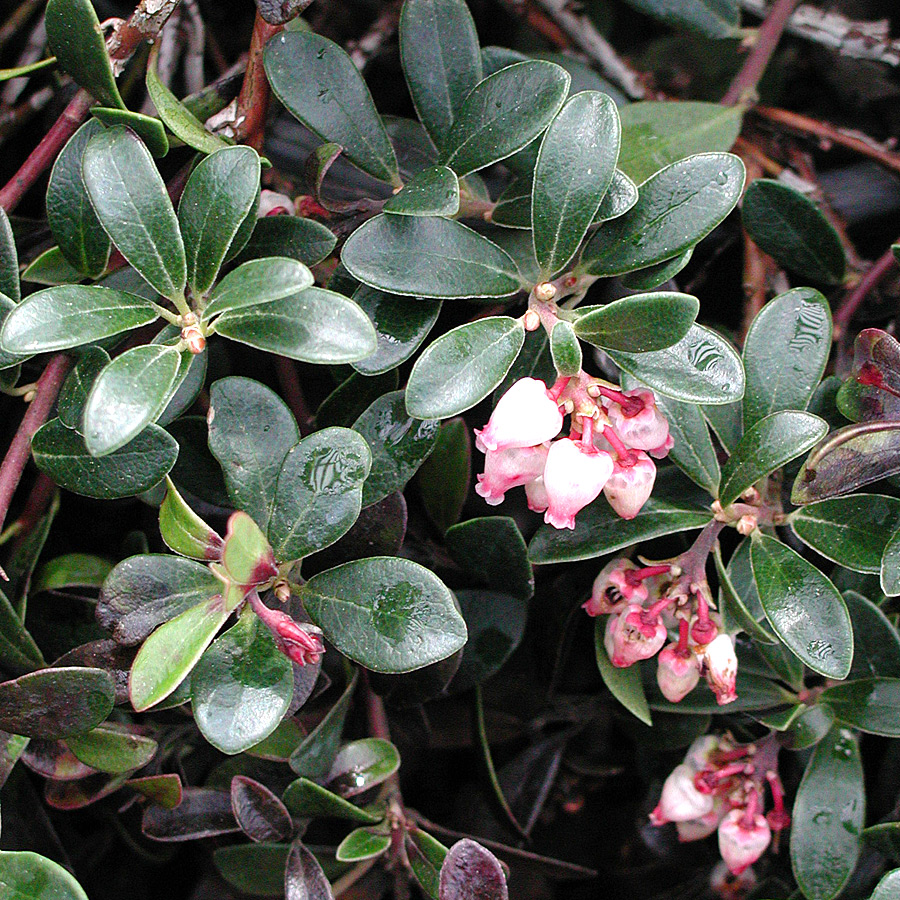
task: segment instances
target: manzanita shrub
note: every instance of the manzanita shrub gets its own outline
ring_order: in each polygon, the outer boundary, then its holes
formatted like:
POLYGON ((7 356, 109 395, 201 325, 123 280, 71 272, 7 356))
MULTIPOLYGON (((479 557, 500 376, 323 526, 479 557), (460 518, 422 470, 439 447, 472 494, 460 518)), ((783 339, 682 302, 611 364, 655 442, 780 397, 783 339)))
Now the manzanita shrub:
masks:
MULTIPOLYGON (((53 157, 43 210, 54 243, 20 270, 23 224, 0 214, 0 378, 4 392, 34 399, 3 465, 4 515, 30 446, 44 500, 0 536, 13 542, 0 599, 0 784, 7 782, 0 892, 18 900, 85 900, 59 841, 32 840, 36 782, 55 819, 97 808, 144 857, 159 859, 154 843, 200 841, 217 896, 358 897, 507 898, 537 870, 569 892, 603 857, 551 858, 526 843, 549 805, 587 817, 577 780, 616 776, 590 743, 613 734, 644 766, 617 827, 643 837, 627 854, 670 864, 674 839, 717 847, 693 860, 701 878, 738 897, 896 897, 900 838, 897 808, 880 823, 867 818, 861 744, 900 736, 900 642, 893 599, 900 590, 900 344, 875 327, 857 336, 850 372, 827 375, 832 349, 831 291, 847 277, 844 245, 815 202, 777 179, 746 180, 743 160, 732 152, 744 106, 648 101, 633 104, 570 61, 481 45, 464 0, 405 0, 399 12, 399 56, 415 119, 380 114, 354 59, 296 15, 308 4, 260 4, 244 88, 235 103, 214 88, 178 100, 163 69, 161 42, 129 66, 128 104, 117 86, 129 26, 153 38, 177 3, 143 4, 108 47, 89 0, 49 0, 44 21, 54 63, 81 88, 81 116, 53 157), (742 228, 791 275, 751 321, 740 350, 721 332, 696 322, 701 303, 672 280, 742 201, 742 228), (52 553, 55 516, 75 495, 140 509, 141 528, 104 553, 52 553), (463 796, 469 835, 427 818, 410 804, 452 810, 452 780, 424 761, 431 722, 481 757, 493 807, 463 796), (241 126, 270 90, 309 147, 305 171, 269 172, 278 150, 241 126), (517 753, 494 765, 505 703, 527 718, 517 753), (286 196, 304 178, 309 194, 286 196)), ((735 34, 738 4, 689 4, 667 16, 719 38, 735 34)))

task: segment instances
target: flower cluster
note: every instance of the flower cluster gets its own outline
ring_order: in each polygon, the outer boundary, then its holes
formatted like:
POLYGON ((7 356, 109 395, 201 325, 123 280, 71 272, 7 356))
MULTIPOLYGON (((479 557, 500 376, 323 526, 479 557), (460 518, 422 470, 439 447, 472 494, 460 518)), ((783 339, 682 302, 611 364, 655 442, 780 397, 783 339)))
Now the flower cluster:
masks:
POLYGON ((666 419, 658 410, 652 391, 640 389, 623 392, 583 373, 574 378, 561 378, 550 388, 536 378, 520 378, 502 395, 485 429, 476 430, 476 447, 486 454, 484 473, 478 475, 477 493, 493 506, 503 501, 507 489, 524 485, 530 509, 544 513, 545 522, 557 528, 574 528, 576 514, 603 492, 613 509, 626 520, 635 517, 651 494, 657 471, 651 457, 664 458, 673 444, 666 419), (569 437, 558 438, 565 415, 572 417, 569 437))
POLYGON ((784 804, 784 790, 777 772, 778 741, 771 736, 758 744, 739 745, 729 736, 719 737, 709 735, 696 739, 689 749, 683 762, 674 769, 665 781, 659 803, 649 816, 653 825, 660 826, 670 822, 675 823, 680 840, 684 842, 703 839, 717 830, 720 853, 729 870, 736 875, 741 874, 760 857, 770 844, 773 832, 779 832, 789 825, 790 819, 784 804), (771 793, 773 806, 767 815, 763 814, 766 783, 771 793))
POLYGON ((691 580, 687 566, 675 562, 639 567, 628 559, 614 559, 595 578, 591 598, 582 605, 590 616, 607 615, 604 643, 611 662, 618 667, 628 667, 639 661, 658 655, 657 679, 661 692, 671 702, 679 702, 696 687, 702 674, 715 694, 718 703, 723 705, 736 700, 737 659, 733 639, 721 630, 721 619, 711 607, 712 603, 708 585, 705 580, 691 580), (670 633, 675 636, 667 645, 670 633))

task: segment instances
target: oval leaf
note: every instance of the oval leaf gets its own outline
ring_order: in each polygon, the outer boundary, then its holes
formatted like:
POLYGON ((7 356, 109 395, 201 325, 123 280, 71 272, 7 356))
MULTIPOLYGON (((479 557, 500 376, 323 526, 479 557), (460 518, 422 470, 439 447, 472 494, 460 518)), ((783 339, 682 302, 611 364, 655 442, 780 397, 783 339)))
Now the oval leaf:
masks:
POLYGON ((604 644, 604 634, 606 626, 606 617, 596 619, 595 626, 595 656, 599 672, 606 686, 615 698, 634 715, 648 726, 653 724, 641 677, 641 666, 635 665, 624 668, 614 666, 610 660, 604 644))
POLYGON ((387 200, 384 206, 386 212, 402 215, 425 216, 454 216, 459 210, 459 186, 456 174, 446 166, 437 166, 423 170, 399 192, 387 200))
POLYGON ((357 862, 378 857, 385 853, 391 844, 391 835, 377 829, 367 828, 359 828, 349 833, 339 845, 335 854, 337 860, 343 862, 357 862))
POLYGON ((386 740, 378 738, 367 738, 348 743, 341 748, 336 757, 327 778, 327 788, 345 799, 358 795, 383 782, 397 771, 400 765, 400 756, 395 746, 386 740))
POLYGON ((73 876, 59 864, 36 853, 30 852, 0 851, 0 887, 4 887, 8 900, 88 900, 87 896, 73 876))
POLYGON ((289 840, 293 833, 293 824, 287 810, 281 802, 270 790, 260 783, 246 776, 238 775, 231 780, 231 804, 235 817, 243 832, 255 842, 273 842, 289 840))
POLYGON ((206 321, 216 315, 285 298, 311 287, 315 281, 311 272, 304 264, 293 259, 282 257, 268 257, 244 263, 232 271, 219 282, 211 293, 201 318, 206 321))
POLYGON ((459 841, 450 848, 440 869, 439 900, 466 900, 471 897, 480 900, 507 900, 508 892, 505 876, 499 860, 488 850, 473 840, 467 838, 459 841))
POLYGON ((82 735, 72 736, 67 739, 67 744, 79 760, 97 770, 114 774, 120 774, 140 769, 152 760, 157 750, 157 742, 123 726, 112 723, 106 723, 82 735))
POLYGON ((320 865, 313 854, 297 839, 291 846, 287 859, 284 878, 284 892, 285 900, 333 900, 331 886, 320 865))
POLYGON ((890 737, 900 737, 900 678, 866 678, 835 685, 826 689, 821 696, 822 702, 827 703, 841 722, 868 733, 890 737))

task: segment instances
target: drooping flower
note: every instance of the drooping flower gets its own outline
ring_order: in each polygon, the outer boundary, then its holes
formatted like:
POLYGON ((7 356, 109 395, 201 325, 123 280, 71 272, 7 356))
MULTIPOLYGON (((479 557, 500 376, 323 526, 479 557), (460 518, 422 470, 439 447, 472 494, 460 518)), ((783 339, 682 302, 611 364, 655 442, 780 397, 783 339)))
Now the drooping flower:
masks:
POLYGON ((723 801, 719 798, 714 798, 714 804, 713 809, 705 815, 683 822, 675 822, 676 828, 680 842, 687 842, 704 839, 716 831, 725 810, 723 801))
POLYGON ((522 378, 515 382, 499 400, 485 428, 476 432, 476 446, 481 451, 531 447, 552 439, 560 432, 564 417, 543 381, 531 378, 522 378))
POLYGON ((760 814, 750 814, 747 810, 733 809, 723 819, 718 828, 718 839, 720 854, 731 872, 736 875, 740 874, 757 860, 767 848, 771 840, 771 830, 764 816, 760 814))
POLYGON ((627 400, 620 402, 611 400, 607 409, 607 414, 611 424, 625 445, 634 449, 658 452, 666 446, 669 436, 668 421, 658 410, 653 392, 645 389, 633 389, 622 393, 627 400))
POLYGON ((541 513, 545 512, 549 505, 549 499, 544 484, 543 477, 538 477, 531 481, 525 484, 525 492, 529 509, 535 512, 541 513))
POLYGON ((506 491, 515 487, 525 485, 541 476, 544 470, 549 448, 545 443, 536 446, 498 450, 490 450, 486 452, 484 473, 477 476, 478 483, 474 489, 490 505, 496 505, 502 502, 506 491))
POLYGON ((645 582, 640 579, 628 579, 628 572, 638 572, 637 567, 631 560, 620 558, 611 561, 602 569, 593 582, 591 598, 581 606, 589 616, 595 616, 620 612, 629 602, 640 603, 648 599, 649 593, 645 582))
POLYGON ((664 783, 659 803, 649 816, 653 825, 661 825, 670 822, 688 822, 705 816, 713 811, 714 801, 712 796, 699 793, 694 784, 694 770, 683 762, 671 772, 664 783))
POLYGON ((564 528, 574 529, 576 514, 599 495, 613 471, 613 461, 610 454, 565 437, 551 444, 543 476, 543 481, 547 496, 548 506, 544 516, 545 522, 559 529, 564 528))
POLYGON ((707 682, 715 694, 718 705, 724 705, 730 703, 737 699, 736 688, 736 680, 738 665, 733 639, 725 633, 720 633, 713 641, 706 646, 703 652, 703 665, 707 682))
POLYGON ((658 657, 657 682, 663 695, 671 702, 678 703, 697 686, 700 676, 700 663, 696 655, 691 650, 681 651, 677 643, 671 643, 662 650, 658 657))
POLYGON ((260 198, 257 210, 257 218, 267 217, 273 215, 295 215, 295 205, 291 198, 284 194, 269 190, 263 189, 260 193, 260 198))
POLYGON ((658 615, 650 613, 638 604, 631 604, 617 615, 611 616, 607 624, 604 642, 609 657, 614 666, 622 668, 628 667, 641 660, 650 658, 658 652, 665 642, 667 635, 666 630, 658 615))
POLYGON ((656 475, 656 467, 647 454, 641 451, 633 451, 629 458, 620 458, 615 461, 612 474, 602 489, 607 500, 618 515, 625 519, 633 519, 645 504, 652 491, 656 475))

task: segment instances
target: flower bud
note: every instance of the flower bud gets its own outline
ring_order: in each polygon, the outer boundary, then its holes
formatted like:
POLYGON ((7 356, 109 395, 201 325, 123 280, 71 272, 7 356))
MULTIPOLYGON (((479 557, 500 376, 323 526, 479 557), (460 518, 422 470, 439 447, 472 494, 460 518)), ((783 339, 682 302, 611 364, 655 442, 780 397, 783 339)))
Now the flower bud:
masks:
POLYGON ((292 216, 295 215, 295 206, 292 200, 284 194, 265 189, 260 192, 260 198, 257 210, 257 218, 261 218, 273 215, 283 214, 292 216))
POLYGON ((576 514, 599 495, 613 471, 613 461, 609 454, 586 446, 582 443, 565 438, 551 444, 543 476, 544 486, 547 493, 548 507, 544 517, 545 522, 559 529, 564 528, 574 529, 576 514))
POLYGON ((736 680, 738 664, 733 639, 725 633, 720 633, 714 640, 707 645, 703 653, 703 660, 706 679, 710 687, 716 695, 717 703, 723 705, 730 703, 737 699, 736 688, 736 680))
POLYGON ((603 489, 606 499, 618 515, 625 519, 633 519, 638 513, 651 494, 656 475, 656 467, 645 452, 636 451, 631 459, 617 460, 614 464, 613 472, 603 489))
POLYGON ((650 615, 639 604, 630 604, 622 612, 608 619, 605 635, 605 646, 611 661, 617 667, 628 667, 641 660, 650 658, 656 654, 665 642, 667 635, 666 630, 659 617, 650 615))
POLYGON ((530 447, 540 444, 555 437, 562 427, 563 417, 556 402, 549 393, 543 381, 530 378, 522 378, 515 382, 499 400, 484 430, 475 430, 477 448, 482 451, 530 447))
POLYGON ((266 622, 272 632, 279 650, 295 663, 301 666, 316 663, 325 650, 324 644, 321 637, 322 631, 311 624, 295 622, 290 616, 280 611, 273 610, 273 624, 266 622))
POLYGON ((664 448, 670 437, 667 421, 657 408, 653 392, 645 389, 636 389, 623 392, 632 402, 624 407, 614 400, 610 402, 607 412, 610 422, 624 444, 630 448, 656 452, 664 448))
POLYGON ((718 827, 718 838, 720 854, 731 872, 736 875, 740 874, 757 860, 767 848, 771 840, 771 830, 763 815, 758 814, 752 817, 752 822, 745 822, 746 812, 741 809, 733 809, 724 818, 718 827))
POLYGON ((658 657, 657 681, 661 691, 668 701, 678 703, 698 685, 700 674, 700 662, 692 651, 679 652, 677 643, 673 643, 663 648, 658 657))
POLYGON ((525 485, 537 478, 543 473, 549 449, 547 445, 542 444, 532 447, 516 448, 486 452, 484 473, 477 476, 478 483, 474 490, 490 505, 496 505, 502 502, 506 491, 517 486, 525 485))
POLYGON ((714 801, 713 796, 701 794, 694 785, 694 771, 688 766, 680 763, 670 774, 664 783, 659 803, 650 815, 651 822, 655 825, 661 825, 670 822, 685 822, 697 819, 707 815, 713 811, 714 801))

